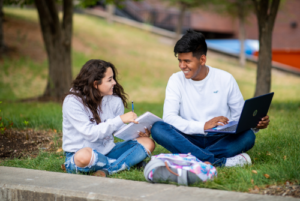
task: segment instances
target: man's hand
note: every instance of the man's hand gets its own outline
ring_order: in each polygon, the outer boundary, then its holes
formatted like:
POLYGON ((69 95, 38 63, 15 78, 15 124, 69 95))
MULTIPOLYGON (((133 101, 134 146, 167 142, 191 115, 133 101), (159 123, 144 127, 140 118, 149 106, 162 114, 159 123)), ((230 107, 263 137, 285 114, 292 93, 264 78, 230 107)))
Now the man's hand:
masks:
POLYGON ((268 115, 264 117, 260 120, 262 121, 259 121, 256 127, 258 129, 264 129, 268 127, 270 120, 269 121, 269 116, 268 115))
POLYGON ((151 132, 145 127, 145 133, 144 133, 141 131, 139 131, 139 136, 142 137, 150 137, 151 132))
POLYGON ((218 125, 222 125, 221 126, 228 124, 229 119, 223 116, 218 116, 220 117, 216 117, 212 119, 205 123, 204 128, 204 130, 210 129, 218 125))

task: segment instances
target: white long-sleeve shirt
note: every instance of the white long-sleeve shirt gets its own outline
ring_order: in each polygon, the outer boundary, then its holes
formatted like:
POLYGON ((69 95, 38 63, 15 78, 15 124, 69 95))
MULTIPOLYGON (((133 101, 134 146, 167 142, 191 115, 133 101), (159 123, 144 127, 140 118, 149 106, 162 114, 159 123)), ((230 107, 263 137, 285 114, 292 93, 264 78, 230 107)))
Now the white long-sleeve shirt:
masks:
POLYGON ((117 130, 124 125, 124 124, 120 117, 124 112, 124 107, 121 98, 113 95, 109 96, 104 96, 101 104, 101 108, 102 112, 98 112, 98 113, 102 122, 97 125, 96 122, 91 122, 90 119, 93 118, 92 112, 86 107, 85 108, 81 100, 81 99, 73 95, 68 95, 65 99, 63 103, 63 150, 67 152, 75 152, 84 147, 89 147, 96 150, 101 153, 105 155, 115 146, 114 141, 112 134, 117 130))
POLYGON ((186 79, 182 71, 176 73, 171 76, 168 82, 164 104, 163 119, 165 122, 170 124, 179 130, 186 134, 205 134, 204 129, 205 123, 214 117, 223 116, 227 117, 231 121, 236 121, 239 119, 244 103, 243 97, 235 80, 232 75, 225 71, 208 66, 209 68, 209 73, 202 81, 195 81, 191 79, 186 79))

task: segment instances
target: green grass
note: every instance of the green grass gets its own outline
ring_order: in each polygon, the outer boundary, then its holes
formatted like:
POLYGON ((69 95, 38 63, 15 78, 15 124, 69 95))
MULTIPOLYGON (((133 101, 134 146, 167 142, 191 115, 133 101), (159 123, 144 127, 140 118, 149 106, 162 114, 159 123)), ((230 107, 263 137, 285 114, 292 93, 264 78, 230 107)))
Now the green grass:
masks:
MULTIPOLYGON (((167 46, 159 42, 159 37, 124 25, 117 24, 109 25, 103 20, 95 17, 80 15, 74 15, 74 35, 72 56, 73 60, 73 76, 75 77, 84 63, 90 58, 98 58, 110 61, 116 65, 121 83, 130 97, 129 101, 134 100, 135 104, 135 111, 139 116, 148 110, 161 117, 162 112, 165 88, 170 75, 178 70, 178 65, 171 46, 167 46)), ((251 166, 232 168, 218 168, 218 177, 211 181, 193 186, 239 191, 246 191, 256 185, 260 187, 273 184, 280 184, 288 180, 294 182, 299 183, 300 158, 298 153, 300 142, 299 130, 300 108, 300 78, 295 76, 273 71, 271 89, 275 94, 269 113, 271 121, 270 126, 256 134, 256 145, 248 152, 253 162, 251 166), (266 178, 263 174, 268 174, 270 178, 266 178), (257 175, 251 172, 256 169, 257 175)), ((46 84, 47 72, 47 62, 35 60, 26 55, 22 55, 17 59, 3 58, 0 62, 0 101, 4 101, 0 106, 0 115, 7 126, 10 121, 14 122, 14 128, 21 129, 26 128, 24 121, 29 121, 28 127, 36 129, 56 129, 58 133, 62 131, 62 117, 61 104, 55 103, 24 103, 15 101, 23 98, 34 97, 42 94, 46 84)), ((248 63, 245 69, 240 68, 237 61, 224 58, 209 52, 208 57, 208 65, 225 70, 232 74, 237 81, 245 99, 252 97, 254 93, 256 72, 255 65, 248 63)), ((60 166, 64 160, 61 153, 48 153, 41 151, 36 158, 26 158, 1 161, 0 165, 61 172, 60 166)), ((38 25, 37 15, 34 10, 6 8, 4 10, 7 16, 21 20, 27 20, 38 25)), ((124 171, 110 177, 133 180, 145 181, 142 171, 135 169, 124 171)), ((166 149, 157 145, 153 154, 166 153, 166 149)), ((44 51, 41 41, 35 41, 39 48, 44 51)))
MULTIPOLYGON (((5 125, 8 125, 11 120, 14 124, 13 127, 18 129, 22 129, 26 128, 24 121, 28 121, 30 123, 26 126, 35 129, 55 129, 59 132, 63 131, 62 130, 62 105, 58 103, 51 102, 47 103, 40 103, 36 102, 32 103, 8 102, 4 102, 0 104, 0 111, 1 109, 0 115, 3 119, 5 125)), ((135 114, 140 115, 148 111, 150 111, 161 117, 162 117, 162 104, 154 103, 141 103, 137 102, 139 103, 135 103, 135 114)), ((126 107, 125 112, 130 111, 130 107, 128 110, 126 107)), ((128 103, 129 107, 131 105, 128 103)))
MULTIPOLYGON (((273 102, 269 114, 271 118, 271 123, 268 129, 262 130, 257 134, 256 143, 253 149, 248 152, 252 159, 253 163, 251 166, 231 168, 217 168, 218 172, 218 177, 212 181, 204 183, 192 185, 201 187, 240 191, 246 191, 256 185, 260 187, 272 184, 281 184, 288 180, 294 182, 299 183, 300 179, 299 173, 300 169, 300 158, 298 153, 300 140, 298 133, 300 127, 299 123, 300 113, 293 112, 300 109, 300 102, 273 102), (271 177, 268 179, 264 177, 264 174, 268 174, 271 177), (256 170, 257 174, 252 173, 251 170, 256 170), (253 178, 253 184, 250 182, 253 178), (289 119, 288 123, 285 119, 289 119)), ((48 113, 47 117, 30 125, 35 128, 40 128, 39 125, 43 125, 43 128, 48 128, 61 130, 61 105, 53 103, 35 104, 40 112, 33 112, 36 110, 34 104, 15 104, 14 110, 7 110, 8 117, 17 116, 22 111, 27 111, 32 115, 32 119, 28 118, 16 118, 21 123, 16 123, 17 128, 24 128, 23 120, 29 120, 42 118, 39 113, 48 113)), ((17 159, 3 161, 0 165, 61 172, 63 171, 59 168, 65 159, 60 158, 61 154, 40 152, 37 158, 17 159)), ((135 112, 139 115, 149 110, 161 116, 162 114, 162 104, 150 103, 135 103, 135 112)), ((124 171, 109 177, 132 180, 145 181, 142 171, 135 169, 128 171, 124 171)), ((162 147, 157 145, 153 155, 169 152, 162 147)))
POLYGON ((11 120, 14 124, 13 128, 22 129, 26 128, 24 121, 28 121, 29 122, 27 126, 28 127, 36 129, 55 129, 58 131, 62 131, 62 109, 60 104, 54 103, 24 103, 10 102, 12 103, 3 102, 0 106, 0 113, 4 121, 4 125, 8 125, 11 120))
POLYGON ((64 155, 61 153, 51 153, 43 152, 41 151, 36 158, 26 157, 28 158, 22 159, 15 159, 3 161, 1 165, 6 166, 24 168, 40 170, 52 171, 57 172, 62 172, 61 168, 61 164, 64 162, 64 158, 59 158, 64 155))

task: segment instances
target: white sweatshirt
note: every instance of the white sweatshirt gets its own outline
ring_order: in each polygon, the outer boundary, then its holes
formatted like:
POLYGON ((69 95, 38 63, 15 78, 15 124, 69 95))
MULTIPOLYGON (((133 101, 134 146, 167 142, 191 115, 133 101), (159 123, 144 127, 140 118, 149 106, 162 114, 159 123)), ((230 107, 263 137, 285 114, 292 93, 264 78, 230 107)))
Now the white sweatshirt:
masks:
POLYGON ((75 152, 84 147, 89 147, 96 150, 101 153, 105 155, 115 146, 114 141, 112 134, 117 130, 124 125, 120 117, 124 112, 124 107, 121 98, 116 96, 104 96, 102 101, 101 108, 102 112, 98 111, 101 121, 97 126, 96 122, 92 123, 89 118, 93 118, 92 112, 86 107, 85 108, 83 104, 80 98, 79 98, 74 95, 68 95, 65 99, 63 103, 63 150, 67 152, 75 152))
POLYGON ((170 78, 166 90, 166 95, 164 104, 163 119, 166 122, 172 125, 179 130, 186 134, 205 134, 204 129, 205 123, 214 117, 223 116, 227 117, 231 121, 236 121, 239 119, 244 103, 243 97, 235 80, 232 75, 225 71, 208 66, 209 68, 209 72, 205 79, 199 81, 195 81, 191 79, 186 79, 182 71, 175 73, 170 78))

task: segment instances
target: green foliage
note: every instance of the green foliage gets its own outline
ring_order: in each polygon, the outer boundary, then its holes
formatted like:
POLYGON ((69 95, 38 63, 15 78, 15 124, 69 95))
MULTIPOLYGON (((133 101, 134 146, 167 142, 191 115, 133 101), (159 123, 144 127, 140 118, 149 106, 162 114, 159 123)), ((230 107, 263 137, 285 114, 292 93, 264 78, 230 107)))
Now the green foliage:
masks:
MULTIPOLYGON (((9 120, 8 119, 4 119, 2 115, 3 115, 1 108, 0 111, 0 115, 1 113, 0 118, 0 134, 4 134, 4 133, 7 128, 11 128, 13 126, 13 122, 9 120), (9 123, 6 123, 5 124, 4 120, 7 120, 5 121, 9 123)), ((0 104, 2 104, 2 101, 0 101, 0 104)))
MULTIPOLYGON (((28 5, 34 4, 34 0, 21 0, 23 1, 17 0, 4 0, 4 5, 17 5, 21 7, 25 7, 23 6, 28 5)), ((96 5, 96 3, 100 0, 80 0, 76 1, 76 7, 87 8, 87 7, 96 5)), ((125 1, 123 0, 106 0, 105 3, 107 4, 111 4, 120 5, 125 1)), ((63 2, 63 0, 53 0, 58 4, 62 4, 63 2)), ((142 1, 140 0, 134 0, 137 1, 142 1)))
POLYGON ((34 0, 21 0, 23 1, 17 0, 4 0, 4 5, 20 5, 18 6, 22 7, 26 5, 30 5, 34 3, 34 0))
POLYGON ((192 8, 201 7, 205 6, 211 3, 211 0, 199 0, 201 1, 197 0, 163 0, 166 1, 170 2, 171 5, 183 5, 187 7, 188 9, 192 8))
POLYGON ((26 127, 28 127, 26 126, 30 123, 28 121, 24 120, 24 122, 23 122, 26 127))
POLYGON ((211 6, 209 7, 212 11, 227 15, 234 17, 234 18, 239 17, 241 11, 243 15, 243 16, 247 16, 252 13, 254 12, 253 1, 251 0, 213 0, 209 2, 211 6))

